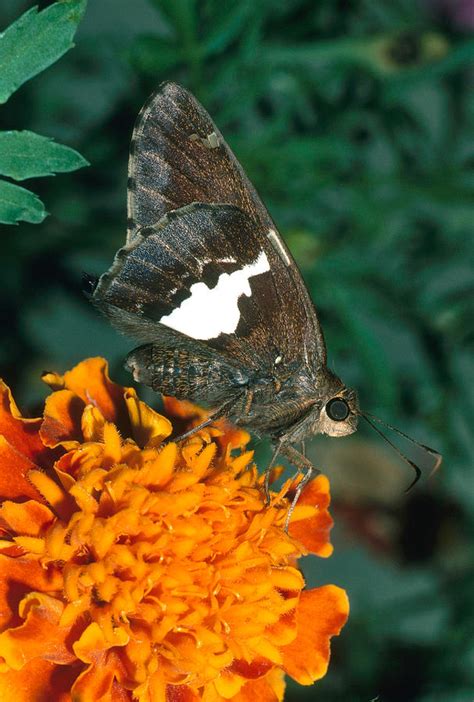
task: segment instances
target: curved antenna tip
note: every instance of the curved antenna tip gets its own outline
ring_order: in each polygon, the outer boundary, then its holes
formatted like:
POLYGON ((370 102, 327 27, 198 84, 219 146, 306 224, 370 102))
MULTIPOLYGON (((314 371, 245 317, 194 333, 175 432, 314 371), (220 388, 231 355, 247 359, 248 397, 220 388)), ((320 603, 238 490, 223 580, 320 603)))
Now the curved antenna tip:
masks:
POLYGON ((371 427, 391 446, 402 459, 406 463, 415 471, 415 477, 408 487, 405 491, 406 493, 411 490, 421 477, 422 473, 418 465, 404 454, 371 420, 373 420, 392 430, 409 441, 425 451, 435 458, 435 463, 429 477, 431 477, 439 468, 442 462, 442 455, 435 450, 417 441, 398 429, 369 413, 360 412, 360 414, 371 427))

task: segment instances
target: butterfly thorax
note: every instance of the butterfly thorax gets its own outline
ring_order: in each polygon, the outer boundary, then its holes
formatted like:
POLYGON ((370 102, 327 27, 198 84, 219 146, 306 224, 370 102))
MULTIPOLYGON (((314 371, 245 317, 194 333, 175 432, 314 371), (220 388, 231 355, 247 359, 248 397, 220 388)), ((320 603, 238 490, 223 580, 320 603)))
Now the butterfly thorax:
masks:
POLYGON ((282 380, 278 375, 249 379, 247 387, 247 394, 240 405, 236 405, 231 418, 241 425, 251 427, 253 431, 276 438, 284 437, 287 442, 297 442, 317 433, 322 433, 334 436, 342 436, 350 434, 356 430, 358 410, 356 392, 345 387, 341 380, 325 367, 321 367, 313 371, 304 366, 282 380), (334 407, 334 401, 340 402, 340 408, 347 407, 347 417, 334 419, 328 411, 328 405, 334 407), (247 398, 251 392, 251 402, 247 403, 246 411, 241 408, 247 398))

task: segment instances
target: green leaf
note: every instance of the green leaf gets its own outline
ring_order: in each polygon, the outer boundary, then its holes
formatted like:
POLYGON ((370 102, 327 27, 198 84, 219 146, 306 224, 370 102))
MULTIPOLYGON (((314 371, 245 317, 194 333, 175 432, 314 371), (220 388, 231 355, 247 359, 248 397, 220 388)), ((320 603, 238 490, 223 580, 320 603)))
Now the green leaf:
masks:
POLYGON ((131 62, 135 66, 142 72, 156 79, 158 72, 164 72, 173 70, 183 59, 181 47, 171 42, 164 38, 152 36, 140 36, 133 44, 129 53, 131 62))
POLYGON ((71 148, 54 142, 51 138, 45 137, 29 131, 7 131, 0 133, 0 174, 19 180, 35 177, 53 175, 58 172, 69 172, 89 164, 78 152, 71 148))
POLYGON ((72 38, 85 11, 87 0, 60 0, 38 14, 38 7, 33 7, 0 34, 0 103, 4 103, 22 84, 52 64, 73 46, 72 38))
POLYGON ((28 190, 19 186, 0 179, 0 223, 9 224, 15 224, 21 220, 32 223, 40 223, 46 217, 47 213, 42 202, 35 194, 28 190))

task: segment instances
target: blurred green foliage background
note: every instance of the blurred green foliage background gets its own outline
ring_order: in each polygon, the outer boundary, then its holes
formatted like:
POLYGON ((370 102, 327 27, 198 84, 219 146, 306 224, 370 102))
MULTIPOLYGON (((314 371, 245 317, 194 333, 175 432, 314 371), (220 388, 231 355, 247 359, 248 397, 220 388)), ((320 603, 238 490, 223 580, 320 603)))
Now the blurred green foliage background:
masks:
MULTIPOLYGON (((120 364, 133 343, 118 336, 93 310, 81 292, 81 272, 102 273, 124 240, 128 145, 134 120, 147 95, 163 80, 174 80, 191 89, 211 113, 263 198, 300 265, 319 310, 334 367, 347 383, 359 389, 362 406, 445 453, 441 472, 404 495, 412 474, 369 432, 337 442, 314 439, 310 456, 333 481, 336 554, 327 561, 309 561, 305 570, 310 584, 333 582, 347 588, 353 610, 348 624, 333 645, 333 658, 327 677, 311 689, 290 687, 286 699, 328 702, 472 702, 474 698, 474 540, 472 299, 473 295, 474 94, 473 90, 474 12, 473 0, 236 0, 91 0, 71 52, 21 88, 0 110, 0 128, 33 130, 77 149, 92 165, 75 172, 27 182, 44 202, 51 215, 38 225, 2 226, 0 317, 1 321, 0 370, 25 410, 36 413, 45 394, 38 376, 43 369, 64 370, 84 357, 101 354, 109 359, 114 379, 131 383, 120 364)), ((0 30, 33 5, 25 0, 1 0, 0 30)))

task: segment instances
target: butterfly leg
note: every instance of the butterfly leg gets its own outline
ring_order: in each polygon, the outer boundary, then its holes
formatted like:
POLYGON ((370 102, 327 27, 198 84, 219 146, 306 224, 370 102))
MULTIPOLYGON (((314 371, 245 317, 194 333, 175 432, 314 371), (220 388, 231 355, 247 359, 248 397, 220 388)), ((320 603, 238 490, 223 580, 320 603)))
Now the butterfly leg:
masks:
POLYGON ((239 403, 243 402, 243 408, 241 412, 239 410, 239 420, 235 421, 237 423, 249 413, 254 397, 254 390, 250 387, 246 387, 243 391, 227 400, 205 420, 197 426, 178 436, 174 441, 180 441, 190 436, 213 423, 213 422, 218 419, 235 413, 233 411, 237 410, 239 403))
POLYGON ((254 390, 250 387, 246 389, 245 397, 244 398, 245 402, 243 410, 243 415, 244 417, 249 414, 251 406, 253 401, 254 395, 254 390))
POLYGON ((221 406, 202 422, 198 425, 180 435, 173 440, 178 442, 188 438, 202 429, 208 426, 218 419, 228 415, 231 410, 240 399, 240 395, 237 396, 225 401, 221 406))
POLYGON ((282 449, 283 441, 279 440, 276 444, 269 464, 265 470, 264 481, 264 487, 265 499, 267 506, 270 504, 270 493, 269 488, 271 472, 274 466, 278 456, 282 449))
POLYGON ((321 471, 315 468, 306 456, 289 444, 282 444, 280 448, 282 454, 291 461, 293 465, 298 469, 295 478, 300 474, 304 472, 303 476, 296 488, 294 497, 290 506, 285 523, 285 530, 287 533, 292 514, 305 487, 314 476, 318 475, 321 471))

